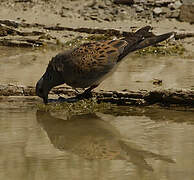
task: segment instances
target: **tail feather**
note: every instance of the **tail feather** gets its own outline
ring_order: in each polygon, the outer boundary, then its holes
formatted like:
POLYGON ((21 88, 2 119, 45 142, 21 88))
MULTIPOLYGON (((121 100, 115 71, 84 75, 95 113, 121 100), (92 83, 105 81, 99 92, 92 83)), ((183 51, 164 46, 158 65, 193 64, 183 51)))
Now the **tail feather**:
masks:
POLYGON ((153 28, 150 26, 146 26, 136 31, 135 34, 136 36, 147 37, 155 36, 152 32, 148 32, 153 28))
POLYGON ((148 32, 151 30, 151 26, 146 26, 138 30, 134 33, 128 34, 130 35, 125 37, 122 39, 128 42, 128 44, 125 48, 122 54, 119 56, 118 61, 118 62, 127 55, 131 52, 144 48, 150 46, 154 45, 167 39, 174 35, 174 32, 167 33, 160 35, 157 36, 151 32, 148 32))
POLYGON ((137 46, 135 46, 128 50, 131 52, 139 49, 140 49, 150 46, 154 45, 167 39, 171 37, 171 35, 172 37, 174 33, 172 32, 168 33, 167 33, 160 35, 147 38, 146 38, 142 41, 137 44, 135 45, 137 46))

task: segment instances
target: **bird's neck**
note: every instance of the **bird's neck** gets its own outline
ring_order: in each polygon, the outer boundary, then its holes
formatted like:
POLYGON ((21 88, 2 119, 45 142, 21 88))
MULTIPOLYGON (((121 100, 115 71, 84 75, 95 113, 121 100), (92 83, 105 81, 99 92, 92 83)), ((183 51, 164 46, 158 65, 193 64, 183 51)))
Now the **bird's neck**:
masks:
POLYGON ((58 72, 57 71, 53 71, 52 74, 51 76, 50 74, 51 78, 49 85, 50 84, 49 90, 56 86, 63 84, 64 84, 64 80, 62 75, 58 72))

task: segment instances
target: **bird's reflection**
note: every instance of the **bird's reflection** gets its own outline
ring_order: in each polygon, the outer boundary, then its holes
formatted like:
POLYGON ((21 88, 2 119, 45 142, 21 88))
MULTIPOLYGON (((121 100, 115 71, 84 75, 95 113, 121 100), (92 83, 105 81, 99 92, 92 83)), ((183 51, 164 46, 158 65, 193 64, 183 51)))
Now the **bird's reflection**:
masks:
POLYGON ((37 111, 36 116, 38 121, 46 132, 50 140, 54 147, 62 151, 65 151, 73 153, 85 159, 92 160, 98 159, 99 160, 124 160, 132 163, 141 169, 153 170, 151 166, 146 162, 145 158, 153 158, 163 160, 169 162, 173 162, 170 158, 157 154, 147 151, 143 150, 135 145, 135 144, 128 141, 123 140, 120 134, 116 128, 107 122, 103 120, 95 114, 76 115, 72 116, 67 120, 62 119, 54 117, 48 112, 41 111, 37 111))

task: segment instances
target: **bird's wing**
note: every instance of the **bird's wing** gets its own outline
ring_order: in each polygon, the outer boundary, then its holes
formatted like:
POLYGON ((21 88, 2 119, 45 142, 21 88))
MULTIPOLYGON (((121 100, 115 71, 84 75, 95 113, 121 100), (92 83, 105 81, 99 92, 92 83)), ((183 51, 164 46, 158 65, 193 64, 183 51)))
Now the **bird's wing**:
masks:
POLYGON ((153 45, 165 40, 174 34, 172 33, 168 33, 157 36, 148 31, 152 28, 149 25, 140 29, 134 33, 130 33, 126 35, 123 39, 111 40, 100 41, 88 43, 83 44, 76 48, 72 50, 59 54, 51 60, 50 64, 55 67, 58 71, 64 71, 64 67, 72 69, 77 72, 82 74, 94 72, 101 72, 105 73, 110 71, 114 67, 116 63, 122 60, 125 56, 134 51, 140 49, 153 45))
POLYGON ((100 41, 88 43, 83 44, 76 48, 72 50, 66 51, 57 55, 54 57, 52 59, 49 63, 48 68, 50 67, 55 70, 59 72, 62 72, 67 70, 67 68, 72 69, 77 72, 83 73, 98 72, 102 71, 103 72, 108 71, 115 65, 117 61, 119 56, 123 53, 124 49, 127 45, 127 42, 124 40, 107 40, 105 41, 100 41))
POLYGON ((124 49, 127 45, 127 42, 124 40, 105 40, 107 41, 102 41, 84 44, 74 49, 71 53, 71 61, 78 71, 88 72, 89 71, 97 71, 99 72, 100 70, 105 71, 107 67, 107 71, 113 67, 117 62, 119 55, 123 54, 124 49))

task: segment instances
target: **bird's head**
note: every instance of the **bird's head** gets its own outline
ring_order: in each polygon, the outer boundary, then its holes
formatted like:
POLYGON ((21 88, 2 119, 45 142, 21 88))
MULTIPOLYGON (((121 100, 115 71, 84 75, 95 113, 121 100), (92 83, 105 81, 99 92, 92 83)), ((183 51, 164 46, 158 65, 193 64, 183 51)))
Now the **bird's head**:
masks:
POLYGON ((49 83, 50 85, 50 83, 47 77, 47 76, 46 72, 40 79, 37 83, 36 86, 36 95, 42 98, 45 104, 49 103, 48 102, 48 94, 50 90, 51 89, 49 83))
POLYGON ((53 64, 52 61, 51 61, 48 66, 45 73, 43 75, 37 83, 36 86, 36 92, 37 96, 41 97, 46 105, 48 102, 48 94, 51 89, 56 86, 64 83, 64 81, 62 77, 60 72, 58 71, 57 70, 53 64))
POLYGON ((52 58, 47 67, 46 71, 37 83, 36 86, 36 94, 43 99, 43 100, 45 104, 48 103, 48 94, 50 90, 54 87, 62 84, 66 82, 65 81, 64 76, 65 78, 67 74, 65 70, 69 70, 64 68, 65 66, 64 61, 69 58, 68 57, 70 53, 69 51, 65 51, 65 52, 59 54, 52 58))

